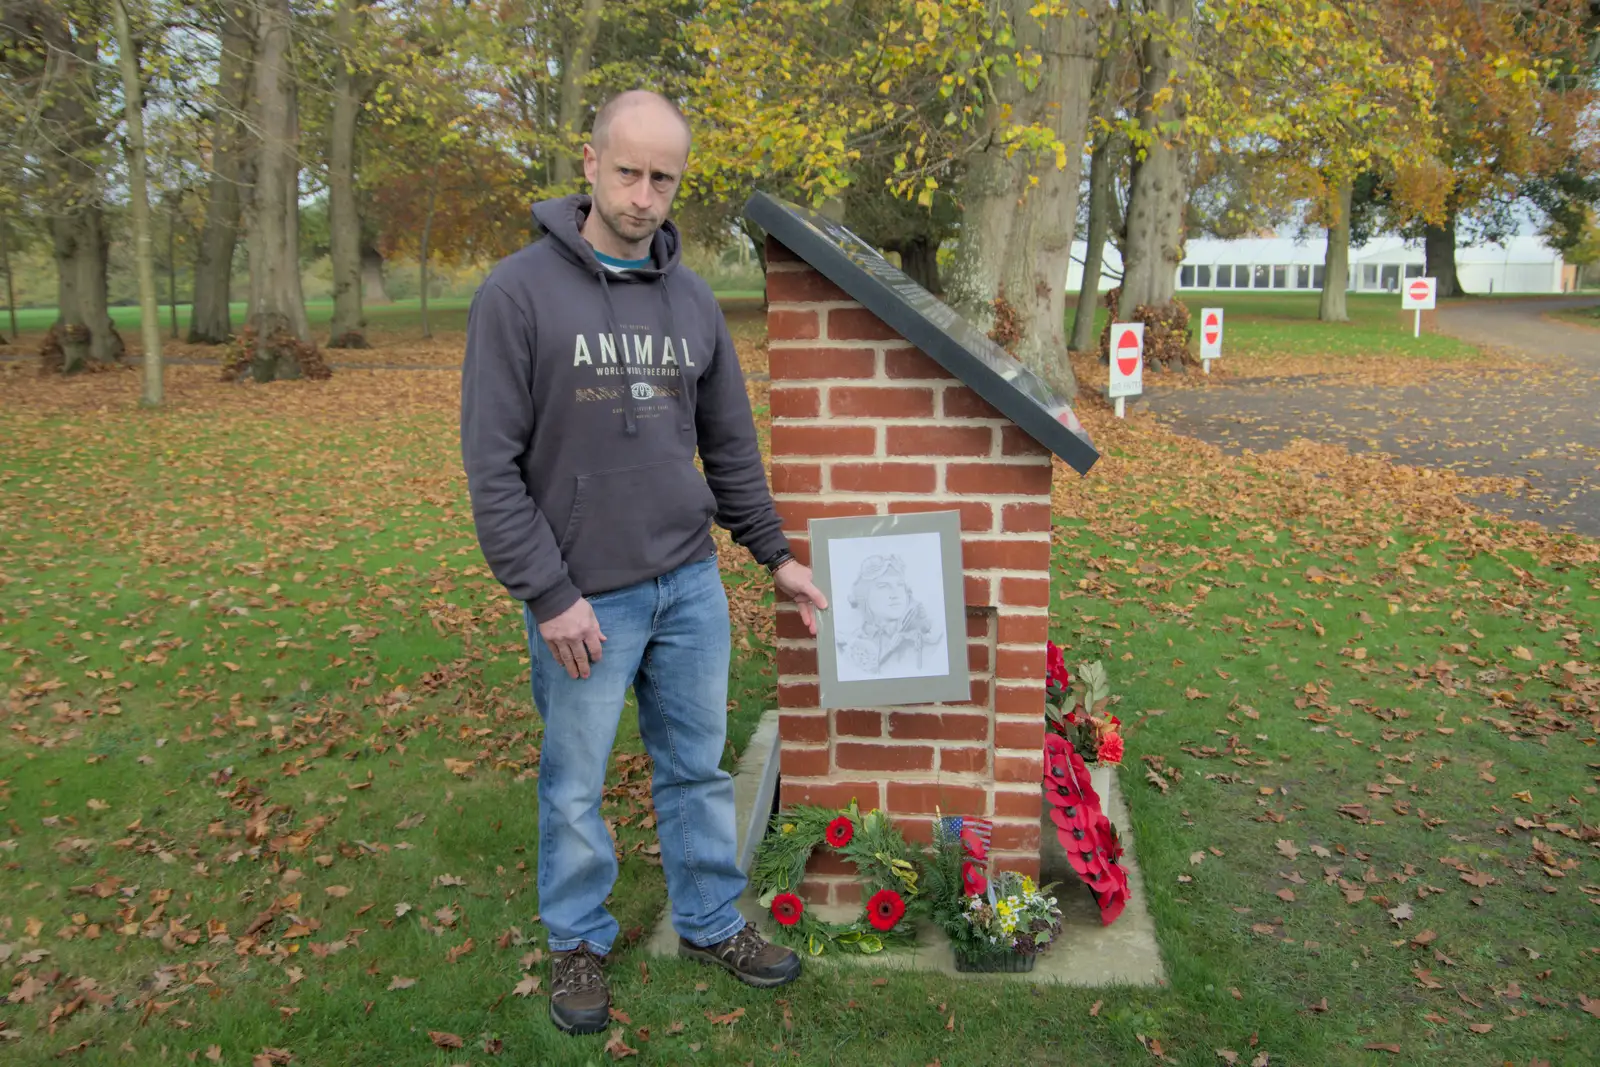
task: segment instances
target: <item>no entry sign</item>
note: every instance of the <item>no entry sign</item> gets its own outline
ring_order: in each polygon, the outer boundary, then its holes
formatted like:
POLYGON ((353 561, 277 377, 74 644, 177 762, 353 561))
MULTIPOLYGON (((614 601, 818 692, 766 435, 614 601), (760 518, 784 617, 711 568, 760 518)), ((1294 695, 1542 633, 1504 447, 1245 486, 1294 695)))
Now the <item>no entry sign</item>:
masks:
POLYGON ((1405 281, 1402 290, 1402 310, 1433 310, 1436 306, 1436 278, 1413 278, 1405 281))
POLYGON ((1140 395, 1142 391, 1142 358, 1144 323, 1113 323, 1110 332, 1110 374, 1108 396, 1114 399, 1140 395))
POLYGON ((1222 358, 1222 348, 1224 311, 1220 308, 1205 308, 1201 310, 1200 353, 1202 360, 1222 358))

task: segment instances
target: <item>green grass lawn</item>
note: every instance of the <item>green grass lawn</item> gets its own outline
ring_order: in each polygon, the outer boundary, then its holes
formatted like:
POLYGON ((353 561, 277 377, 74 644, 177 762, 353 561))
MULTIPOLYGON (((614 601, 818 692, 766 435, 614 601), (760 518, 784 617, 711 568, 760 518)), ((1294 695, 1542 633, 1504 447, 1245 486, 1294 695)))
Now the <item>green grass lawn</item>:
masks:
POLYGON ((1593 326, 1600 326, 1600 302, 1590 307, 1568 308, 1550 312, 1553 316, 1582 325, 1593 326))
MULTIPOLYGON (((1319 294, 1312 292, 1218 293, 1185 292, 1178 294, 1190 311, 1191 326, 1197 338, 1202 308, 1217 307, 1224 309, 1224 355, 1268 356, 1279 355, 1403 355, 1445 359, 1469 358, 1478 351, 1473 345, 1440 334, 1424 332, 1421 338, 1413 338, 1411 316, 1402 317, 1396 295, 1348 293, 1347 307, 1351 322, 1331 325, 1318 321, 1319 294)), ((1070 337, 1075 314, 1075 294, 1070 294, 1066 328, 1070 337)), ((1104 329, 1108 311, 1097 307, 1096 331, 1104 329)))
MULTIPOLYGON (((292 1051, 295 1064, 598 1064, 605 1039, 566 1039, 550 1029, 542 993, 516 995, 525 973, 548 985, 534 872, 539 723, 530 706, 521 617, 486 572, 471 533, 449 395, 421 413, 310 399, 336 384, 266 390, 254 410, 34 414, 0 403, 0 726, 0 1040, 7 1064, 249 1063, 268 1048, 292 1051)), ((623 1038, 642 1064, 1084 1064, 1221 1063, 1217 1049, 1274 1064, 1594 1063, 1600 1021, 1580 1009, 1600 994, 1600 911, 1596 911, 1595 686, 1600 569, 1542 563, 1486 524, 1474 548, 1336 480, 1222 464, 1180 477, 1186 450, 1172 443, 1081 484, 1089 505, 1059 519, 1052 632, 1074 661, 1104 660, 1130 734, 1123 778, 1170 986, 1073 989, 813 966, 801 982, 774 994, 749 991, 725 975, 623 947, 610 968, 623 1038)), ((665 903, 640 742, 627 717, 605 803, 624 861, 612 908, 636 939, 665 903)), ((770 649, 743 634, 731 683, 729 761, 775 698, 770 649)), ((762 580, 750 568, 725 575, 735 598, 749 598, 762 580)))

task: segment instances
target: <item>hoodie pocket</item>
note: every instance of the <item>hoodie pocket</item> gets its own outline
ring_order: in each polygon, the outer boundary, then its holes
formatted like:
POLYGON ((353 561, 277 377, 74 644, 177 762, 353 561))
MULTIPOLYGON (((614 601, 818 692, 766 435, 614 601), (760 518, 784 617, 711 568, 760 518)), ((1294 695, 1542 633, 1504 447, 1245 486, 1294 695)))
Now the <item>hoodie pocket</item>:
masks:
POLYGON ((704 479, 689 460, 673 460, 577 476, 574 503, 559 548, 575 584, 585 592, 611 589, 652 578, 685 561, 706 533, 716 509, 715 498, 704 479))

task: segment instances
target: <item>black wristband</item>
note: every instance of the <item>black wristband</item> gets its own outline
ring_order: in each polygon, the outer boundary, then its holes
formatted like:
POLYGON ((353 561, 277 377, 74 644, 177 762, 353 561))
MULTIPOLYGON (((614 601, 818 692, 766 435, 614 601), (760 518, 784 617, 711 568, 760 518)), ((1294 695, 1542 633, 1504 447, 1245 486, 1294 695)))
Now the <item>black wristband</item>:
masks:
POLYGON ((775 557, 767 562, 765 566, 769 573, 774 573, 785 563, 795 558, 790 550, 786 548, 775 557))

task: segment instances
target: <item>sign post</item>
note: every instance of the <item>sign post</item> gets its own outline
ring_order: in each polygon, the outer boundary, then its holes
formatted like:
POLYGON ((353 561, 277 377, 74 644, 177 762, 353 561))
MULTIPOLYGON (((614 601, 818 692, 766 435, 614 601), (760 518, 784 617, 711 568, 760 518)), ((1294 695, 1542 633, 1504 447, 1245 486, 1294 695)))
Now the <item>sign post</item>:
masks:
POLYGON ((1422 310, 1433 310, 1436 306, 1436 278, 1414 278, 1406 282, 1402 291, 1402 308, 1415 310, 1414 327, 1414 338, 1420 338, 1420 316, 1422 310))
POLYGON ((1222 346, 1224 313, 1222 308, 1203 308, 1201 314, 1201 340, 1200 353, 1203 363, 1203 372, 1210 375, 1210 360, 1222 358, 1222 346))
POLYGON ((1144 323, 1113 323, 1111 327, 1110 374, 1108 396, 1114 399, 1116 417, 1125 418, 1125 397, 1142 395, 1142 356, 1144 323))

